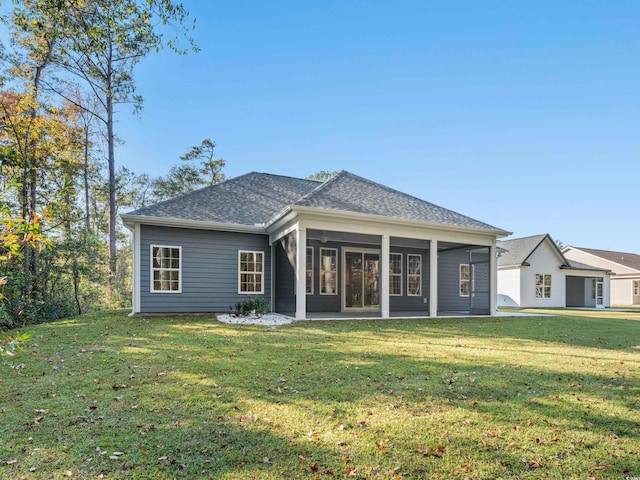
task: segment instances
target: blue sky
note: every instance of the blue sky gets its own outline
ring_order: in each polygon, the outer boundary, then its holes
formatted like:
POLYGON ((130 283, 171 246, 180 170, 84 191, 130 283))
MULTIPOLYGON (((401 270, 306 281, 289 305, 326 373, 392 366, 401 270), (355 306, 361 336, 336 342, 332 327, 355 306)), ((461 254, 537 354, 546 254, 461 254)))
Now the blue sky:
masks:
POLYGON ((139 173, 162 175, 192 146, 209 137, 217 142, 217 153, 227 161, 226 174, 231 177, 254 171, 304 177, 319 170, 346 170, 513 232, 515 236, 549 233, 566 244, 640 253, 640 29, 640 1, 506 1, 502 2, 360 1, 183 1, 197 23, 194 37, 202 51, 182 57, 168 52, 150 56, 137 68, 138 91, 146 101, 139 120, 122 106, 116 130, 125 143, 117 149, 117 162, 139 173))

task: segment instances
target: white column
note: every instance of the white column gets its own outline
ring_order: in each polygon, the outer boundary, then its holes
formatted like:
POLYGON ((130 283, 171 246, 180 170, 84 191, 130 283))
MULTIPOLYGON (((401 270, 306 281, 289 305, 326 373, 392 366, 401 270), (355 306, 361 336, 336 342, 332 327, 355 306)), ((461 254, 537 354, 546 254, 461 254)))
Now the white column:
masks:
POLYGON ((390 260, 390 237, 387 235, 382 235, 381 240, 381 248, 380 271, 379 273, 381 277, 380 287, 381 315, 382 318, 389 318, 390 314, 389 280, 390 260))
POLYGON ((496 248, 495 243, 490 248, 489 256, 490 278, 490 314, 493 315, 497 313, 497 261, 496 248))
POLYGON ((301 228, 299 224, 296 233, 296 307, 295 318, 301 320, 306 318, 306 234, 306 228, 301 228))
POLYGON ((438 244, 437 240, 431 240, 429 252, 430 252, 429 271, 429 315, 436 318, 438 309, 438 244))
POLYGON ((130 316, 140 313, 141 307, 140 297, 141 289, 140 279, 141 271, 140 272, 141 264, 141 225, 137 222, 132 230, 133 234, 133 250, 132 273, 132 310, 130 316))

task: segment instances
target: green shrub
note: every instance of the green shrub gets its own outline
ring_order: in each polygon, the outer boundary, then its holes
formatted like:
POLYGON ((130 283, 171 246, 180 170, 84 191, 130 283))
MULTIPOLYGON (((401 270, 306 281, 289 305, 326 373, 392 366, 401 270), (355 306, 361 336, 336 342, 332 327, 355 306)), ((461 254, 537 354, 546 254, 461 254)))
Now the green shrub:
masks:
POLYGON ((263 297, 256 297, 254 300, 249 294, 247 297, 236 303, 234 307, 230 307, 230 315, 234 317, 246 317, 253 313, 257 316, 260 317, 270 311, 270 305, 265 301, 263 297))

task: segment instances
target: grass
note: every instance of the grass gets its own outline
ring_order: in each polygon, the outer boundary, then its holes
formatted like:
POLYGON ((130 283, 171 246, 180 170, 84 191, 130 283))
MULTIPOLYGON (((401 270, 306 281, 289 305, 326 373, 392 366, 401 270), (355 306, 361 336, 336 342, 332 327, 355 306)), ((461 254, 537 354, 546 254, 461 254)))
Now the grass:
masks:
POLYGON ((124 312, 90 315, 33 327, 34 342, 16 357, 0 357, 0 479, 103 478, 327 479, 510 478, 615 478, 640 477, 640 312, 562 312, 562 316, 497 318, 303 322, 276 328, 225 325, 205 316, 128 318, 124 312))

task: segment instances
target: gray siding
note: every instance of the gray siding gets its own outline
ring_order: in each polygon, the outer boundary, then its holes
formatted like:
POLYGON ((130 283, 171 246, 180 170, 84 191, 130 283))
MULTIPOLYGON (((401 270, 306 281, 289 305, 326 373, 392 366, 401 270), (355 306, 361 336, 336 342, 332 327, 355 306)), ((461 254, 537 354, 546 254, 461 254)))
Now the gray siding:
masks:
POLYGON ((438 311, 469 311, 470 303, 469 297, 463 297, 459 295, 459 264, 469 264, 469 251, 465 248, 441 251, 438 254, 438 311))
POLYGON ((140 286, 140 306, 142 312, 227 312, 231 306, 246 296, 238 294, 238 250, 260 251, 264 253, 264 296, 266 301, 271 302, 271 249, 266 235, 236 233, 149 226, 141 225, 140 260, 141 269, 140 286), (157 245, 182 247, 181 269, 182 293, 151 293, 150 288, 150 261, 152 244, 157 245))
POLYGON ((406 311, 417 312, 424 311, 428 316, 429 308, 429 292, 430 288, 429 283, 429 251, 427 250, 412 248, 402 248, 392 246, 389 253, 398 253, 402 254, 402 262, 403 266, 402 273, 402 296, 390 296, 390 312, 401 312, 406 311), (422 258, 422 287, 420 296, 407 296, 407 274, 408 270, 407 261, 407 254, 420 254, 422 258))
POLYGON ((313 294, 308 294, 306 299, 308 312, 341 312, 342 285, 342 274, 343 270, 342 259, 342 248, 343 244, 331 241, 324 243, 312 240, 307 242, 308 246, 313 247, 314 257, 314 290, 313 294), (335 248, 338 250, 337 295, 320 295, 320 271, 319 267, 320 263, 320 248, 335 248))
POLYGON ((293 315, 296 307, 295 288, 295 273, 294 268, 287 254, 283 243, 292 240, 291 236, 277 242, 274 246, 275 263, 274 302, 274 311, 282 314, 293 315))

